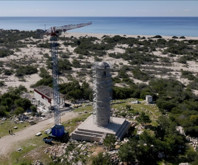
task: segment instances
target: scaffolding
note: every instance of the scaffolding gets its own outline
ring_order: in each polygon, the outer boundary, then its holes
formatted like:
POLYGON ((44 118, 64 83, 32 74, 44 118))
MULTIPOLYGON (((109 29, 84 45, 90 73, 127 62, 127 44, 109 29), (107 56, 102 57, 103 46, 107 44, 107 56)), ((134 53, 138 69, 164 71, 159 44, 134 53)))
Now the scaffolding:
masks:
POLYGON ((97 62, 93 67, 93 93, 94 91, 93 96, 93 119, 95 124, 103 127, 108 125, 110 121, 110 113, 111 90, 112 83, 110 71, 110 66, 108 63, 104 62, 97 62))

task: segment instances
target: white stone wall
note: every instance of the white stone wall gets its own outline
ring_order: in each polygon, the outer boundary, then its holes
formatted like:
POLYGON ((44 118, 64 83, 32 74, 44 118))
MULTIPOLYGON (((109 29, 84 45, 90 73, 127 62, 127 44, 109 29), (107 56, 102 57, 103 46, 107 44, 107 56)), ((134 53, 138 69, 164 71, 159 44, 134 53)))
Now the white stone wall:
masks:
POLYGON ((51 105, 49 101, 48 103, 48 99, 44 97, 42 99, 42 95, 41 95, 35 91, 34 92, 34 97, 37 101, 37 102, 42 104, 47 107, 50 107, 51 105))
MULTIPOLYGON (((53 101, 52 99, 51 103, 49 102, 47 98, 43 97, 42 99, 42 95, 35 91, 34 92, 34 97, 36 100, 38 104, 39 104, 39 103, 44 105, 46 107, 50 107, 51 105, 52 102, 52 106, 53 105, 53 101)), ((62 97, 60 97, 60 107, 64 107, 64 98, 62 97)))
POLYGON ((149 104, 153 102, 153 100, 152 96, 148 95, 146 95, 146 102, 149 104))

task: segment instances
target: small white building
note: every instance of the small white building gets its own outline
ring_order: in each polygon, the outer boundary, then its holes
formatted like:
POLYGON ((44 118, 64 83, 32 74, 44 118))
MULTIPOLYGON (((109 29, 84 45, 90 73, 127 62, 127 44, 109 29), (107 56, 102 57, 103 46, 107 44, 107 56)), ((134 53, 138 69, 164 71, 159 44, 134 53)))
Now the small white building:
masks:
MULTIPOLYGON (((36 87, 34 90, 34 97, 36 100, 38 106, 42 105, 46 107, 46 108, 50 108, 53 104, 53 89, 47 86, 38 86, 40 87, 36 87)), ((64 105, 64 97, 61 93, 60 95, 60 107, 63 107, 64 105)))
POLYGON ((151 95, 146 95, 146 103, 149 104, 153 103, 153 99, 151 95))

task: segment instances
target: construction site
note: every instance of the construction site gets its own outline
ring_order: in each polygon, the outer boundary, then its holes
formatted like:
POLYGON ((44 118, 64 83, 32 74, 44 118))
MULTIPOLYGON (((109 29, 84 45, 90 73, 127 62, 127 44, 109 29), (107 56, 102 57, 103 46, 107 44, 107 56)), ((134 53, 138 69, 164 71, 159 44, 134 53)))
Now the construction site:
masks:
MULTIPOLYGON (((107 134, 114 134, 120 141, 127 131, 130 125, 129 122, 121 118, 111 117, 111 108, 110 104, 111 100, 111 91, 112 85, 110 69, 110 65, 106 62, 102 62, 93 64, 93 98, 93 114, 91 115, 72 133, 71 138, 75 140, 79 140, 94 141, 102 142, 107 134)), ((53 27, 45 31, 45 35, 50 35, 51 48, 52 68, 53 85, 53 89, 47 86, 39 86, 34 89, 34 104, 41 108, 43 113, 44 112, 52 110, 54 114, 54 118, 55 124, 50 132, 53 137, 60 138, 64 135, 66 131, 61 123, 61 114, 60 108, 64 108, 65 104, 64 96, 59 93, 58 58, 58 38, 61 33, 74 29, 83 27, 91 24, 91 22, 87 23, 83 23, 75 25, 68 25, 57 27, 53 27)), ((52 139, 49 138, 44 140, 45 142, 49 143, 52 139)))
MULTIPOLYGON (((191 87, 196 87, 196 82, 197 66, 196 62, 189 61, 185 64, 179 62, 184 55, 176 55, 172 58, 169 51, 170 42, 177 43, 176 47, 184 42, 189 46, 187 50, 192 52, 188 57, 195 58, 192 54, 196 52, 195 41, 185 39, 160 38, 152 37, 115 35, 68 33, 67 31, 88 26, 91 22, 85 23, 51 27, 47 30, 39 30, 34 32, 6 31, 0 31, 1 36, 7 38, 17 35, 19 39, 15 44, 9 44, 10 52, 5 52, 10 55, 1 58, 0 67, 2 66, 1 76, 0 115, 3 115, 0 119, 0 164, 6 165, 23 163, 23 161, 47 164, 53 161, 57 164, 88 164, 92 159, 100 157, 99 153, 103 153, 102 158, 110 158, 113 163, 126 162, 123 152, 129 154, 138 163, 143 164, 137 154, 143 154, 151 159, 153 155, 162 162, 166 159, 164 151, 166 149, 169 158, 175 154, 182 154, 184 144, 192 146, 191 150, 195 151, 198 145, 194 128, 190 131, 187 125, 182 125, 185 117, 185 123, 195 122, 195 110, 190 106, 186 106, 189 101, 196 106, 196 89, 185 90, 191 87), (177 128, 181 135, 174 130, 168 122, 173 122, 168 119, 169 112, 181 126, 177 128), (168 141, 158 132, 168 125, 168 141), (185 137, 189 142, 176 141, 185 137), (179 111, 186 107, 188 111, 179 111), (24 35, 29 37, 19 38, 24 35), (170 151, 174 147, 174 152, 170 151)), ((0 56, 6 54, 0 51, 0 56)), ((1 43, 2 49, 5 43, 1 43)))
POLYGON ((127 131, 130 125, 128 121, 122 118, 118 118, 114 117, 111 116, 111 108, 110 104, 111 100, 111 93, 112 83, 111 79, 110 66, 108 63, 104 62, 98 62, 100 63, 95 63, 93 67, 93 92, 94 90, 93 97, 94 95, 93 102, 93 114, 88 117, 83 123, 81 123, 71 135, 72 139, 84 141, 84 140, 89 141, 95 141, 100 142, 102 143, 108 133, 116 136, 120 141, 127 131))

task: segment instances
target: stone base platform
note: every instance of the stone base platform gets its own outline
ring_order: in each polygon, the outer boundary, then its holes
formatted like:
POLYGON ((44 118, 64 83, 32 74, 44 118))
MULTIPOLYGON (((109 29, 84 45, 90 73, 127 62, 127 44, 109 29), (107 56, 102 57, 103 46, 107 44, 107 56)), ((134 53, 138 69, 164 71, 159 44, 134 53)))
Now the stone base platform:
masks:
POLYGON ((107 134, 112 134, 116 136, 120 141, 122 138, 128 130, 129 126, 130 128, 130 123, 126 120, 122 118, 112 117, 111 116, 111 121, 106 127, 102 127, 98 126, 94 123, 93 116, 94 115, 90 115, 83 123, 82 122, 71 135, 71 138, 75 140, 86 141, 92 141, 103 142, 104 139, 107 134))

